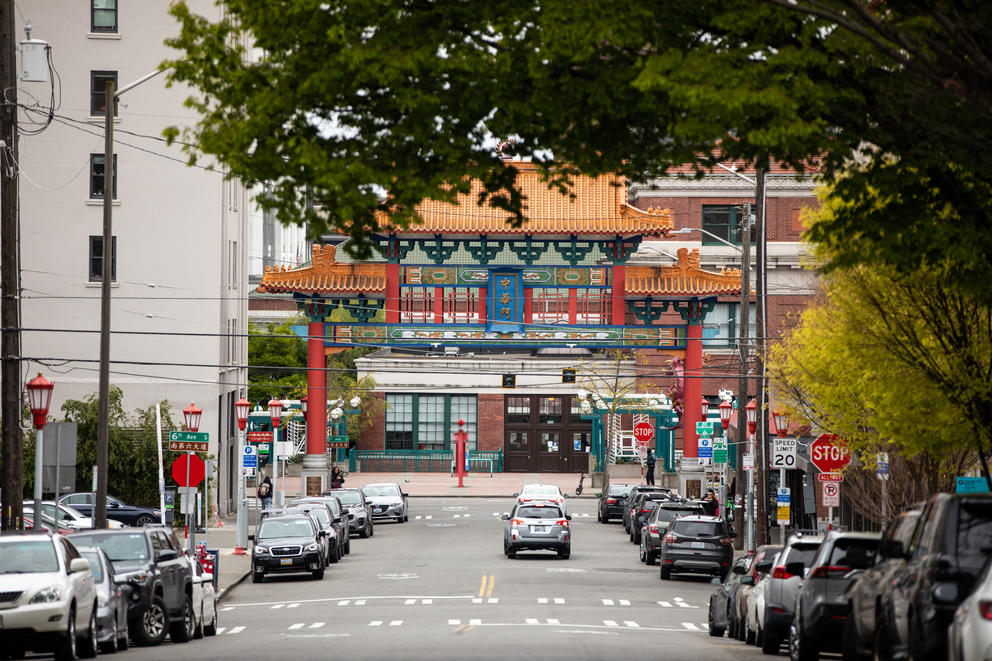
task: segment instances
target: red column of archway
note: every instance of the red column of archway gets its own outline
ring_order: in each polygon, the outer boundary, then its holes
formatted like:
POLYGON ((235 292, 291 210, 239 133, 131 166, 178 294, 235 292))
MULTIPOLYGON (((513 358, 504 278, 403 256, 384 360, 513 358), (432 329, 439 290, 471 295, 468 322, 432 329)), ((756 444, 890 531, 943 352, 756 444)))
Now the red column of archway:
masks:
POLYGON ((698 437, 696 433, 696 422, 701 421, 701 410, 700 403, 702 399, 703 347, 702 343, 703 329, 701 321, 688 321, 686 331, 686 360, 684 377, 685 381, 684 394, 683 457, 698 457, 698 437))
POLYGON ((612 285, 611 311, 610 322, 613 325, 625 325, 625 307, 626 303, 625 298, 625 265, 621 264, 614 264, 612 268, 612 277, 613 281, 612 285))
POLYGON ((319 455, 321 462, 326 451, 327 388, 325 355, 324 350, 324 323, 320 321, 311 321, 308 325, 307 352, 308 358, 307 369, 307 405, 306 422, 307 438, 306 447, 308 456, 319 455))

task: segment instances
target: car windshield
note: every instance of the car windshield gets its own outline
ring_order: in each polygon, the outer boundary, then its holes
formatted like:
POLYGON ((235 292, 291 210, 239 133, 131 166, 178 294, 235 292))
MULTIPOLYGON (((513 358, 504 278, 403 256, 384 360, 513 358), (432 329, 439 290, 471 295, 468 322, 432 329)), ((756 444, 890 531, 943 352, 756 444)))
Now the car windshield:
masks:
POLYGON ((679 535, 694 537, 716 537, 723 534, 723 528, 721 523, 714 521, 676 521, 673 525, 673 532, 679 535))
POLYGON ((607 491, 607 495, 620 496, 628 495, 632 489, 634 485, 615 485, 609 487, 607 491))
POLYGON ((60 508, 61 513, 68 513, 73 519, 77 519, 86 518, 86 516, 73 507, 61 503, 60 508))
POLYGON ((697 514, 701 513, 701 508, 680 508, 658 507, 658 521, 663 522, 670 522, 678 516, 683 516, 687 514, 697 514))
POLYGON ((558 495, 559 491, 557 487, 548 485, 534 485, 530 486, 525 486, 522 493, 528 495, 558 495))
POLYGON ((796 544, 790 548, 785 559, 785 563, 801 562, 803 565, 808 567, 816 555, 820 545, 806 544, 796 544))
POLYGON ((337 496, 341 503, 345 505, 357 505, 361 504, 361 499, 360 492, 354 491, 341 491, 336 493, 333 495, 337 496))
POLYGON ((47 540, 22 540, 7 542, 0 544, 0 574, 40 573, 56 572, 60 569, 53 541, 47 540))
POLYGON ((306 507, 302 510, 311 513, 325 528, 330 522, 330 517, 326 509, 320 506, 313 507, 306 507))
POLYGON ((836 540, 827 563, 831 566, 848 567, 854 569, 868 569, 878 546, 878 540, 874 539, 841 538, 836 540))
POLYGON ((143 561, 149 558, 148 542, 144 534, 140 533, 118 534, 93 534, 77 533, 72 536, 73 542, 78 546, 96 546, 102 548, 112 562, 125 561, 143 561))
POLYGON ((99 558, 99 553, 95 551, 80 551, 80 555, 89 561, 91 573, 95 582, 99 583, 103 581, 103 574, 102 565, 99 558))
POLYGON ((384 484, 382 485, 368 485, 363 488, 365 495, 369 497, 384 496, 400 496, 400 491, 397 485, 393 484, 384 484))
POLYGON ((958 556, 968 557, 967 565, 973 565, 977 560, 981 565, 992 553, 992 501, 979 502, 973 501, 963 501, 959 513, 958 538, 958 556))
POLYGON ((561 519, 561 510, 557 507, 540 507, 530 506, 528 507, 519 507, 516 513, 516 518, 561 519))
POLYGON ((267 519, 261 525, 258 535, 258 539, 269 539, 291 537, 313 537, 312 525, 308 521, 301 519, 267 519))

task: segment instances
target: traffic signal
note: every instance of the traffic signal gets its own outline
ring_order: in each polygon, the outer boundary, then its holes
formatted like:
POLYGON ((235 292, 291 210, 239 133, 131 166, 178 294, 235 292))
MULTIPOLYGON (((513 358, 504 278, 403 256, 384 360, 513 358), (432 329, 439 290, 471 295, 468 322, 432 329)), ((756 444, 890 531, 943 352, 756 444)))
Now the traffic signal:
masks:
POLYGON ((515 374, 502 374, 502 388, 515 388, 515 374))
POLYGON ((576 377, 576 370, 573 368, 562 368, 562 383, 575 383, 576 377))

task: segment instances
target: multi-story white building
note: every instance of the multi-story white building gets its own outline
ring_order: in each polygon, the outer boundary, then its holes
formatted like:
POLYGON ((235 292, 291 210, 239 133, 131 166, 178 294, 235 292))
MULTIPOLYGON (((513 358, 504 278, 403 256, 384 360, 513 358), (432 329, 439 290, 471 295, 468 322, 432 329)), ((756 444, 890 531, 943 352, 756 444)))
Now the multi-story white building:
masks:
MULTIPOLYGON (((122 389, 126 411, 168 400, 179 423, 182 409, 194 401, 203 411, 200 431, 210 432, 211 450, 218 463, 218 502, 221 513, 232 509, 236 493, 237 430, 233 404, 246 390, 249 196, 239 180, 226 180, 219 171, 187 166, 185 153, 161 139, 165 127, 193 125, 196 114, 182 105, 189 91, 178 85, 167 89, 165 76, 157 76, 122 94, 114 107, 113 269, 110 360, 110 383, 122 389)), ((18 33, 29 20, 33 37, 50 43, 52 83, 20 82, 20 251, 22 270, 22 343, 26 375, 40 371, 56 383, 50 412, 58 418, 63 400, 82 399, 97 392, 102 261, 105 254, 102 237, 105 103, 103 89, 108 76, 119 89, 157 69, 163 61, 180 54, 163 43, 178 32, 179 23, 168 14, 169 0, 92 0, 88 2, 36 0, 18 5, 18 33), (55 95, 51 121, 46 120, 55 95)), ((193 10, 208 17, 220 11, 211 0, 190 0, 193 10)))

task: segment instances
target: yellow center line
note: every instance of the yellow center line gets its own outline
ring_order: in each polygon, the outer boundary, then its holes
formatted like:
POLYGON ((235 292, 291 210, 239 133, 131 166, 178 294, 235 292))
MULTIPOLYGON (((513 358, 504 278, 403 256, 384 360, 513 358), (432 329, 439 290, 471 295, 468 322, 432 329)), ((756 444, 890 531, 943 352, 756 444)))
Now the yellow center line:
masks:
POLYGON ((479 598, 484 597, 487 584, 487 575, 483 575, 478 596, 479 598))
POLYGON ((471 630, 474 629, 474 625, 470 625, 463 629, 463 632, 466 632, 471 630))
POLYGON ((490 574, 489 579, 489 584, 486 597, 492 597, 493 591, 494 590, 495 576, 490 574))
POLYGON ((462 624, 461 625, 457 625, 459 626, 452 631, 456 632, 460 632, 463 631, 466 625, 462 624))

